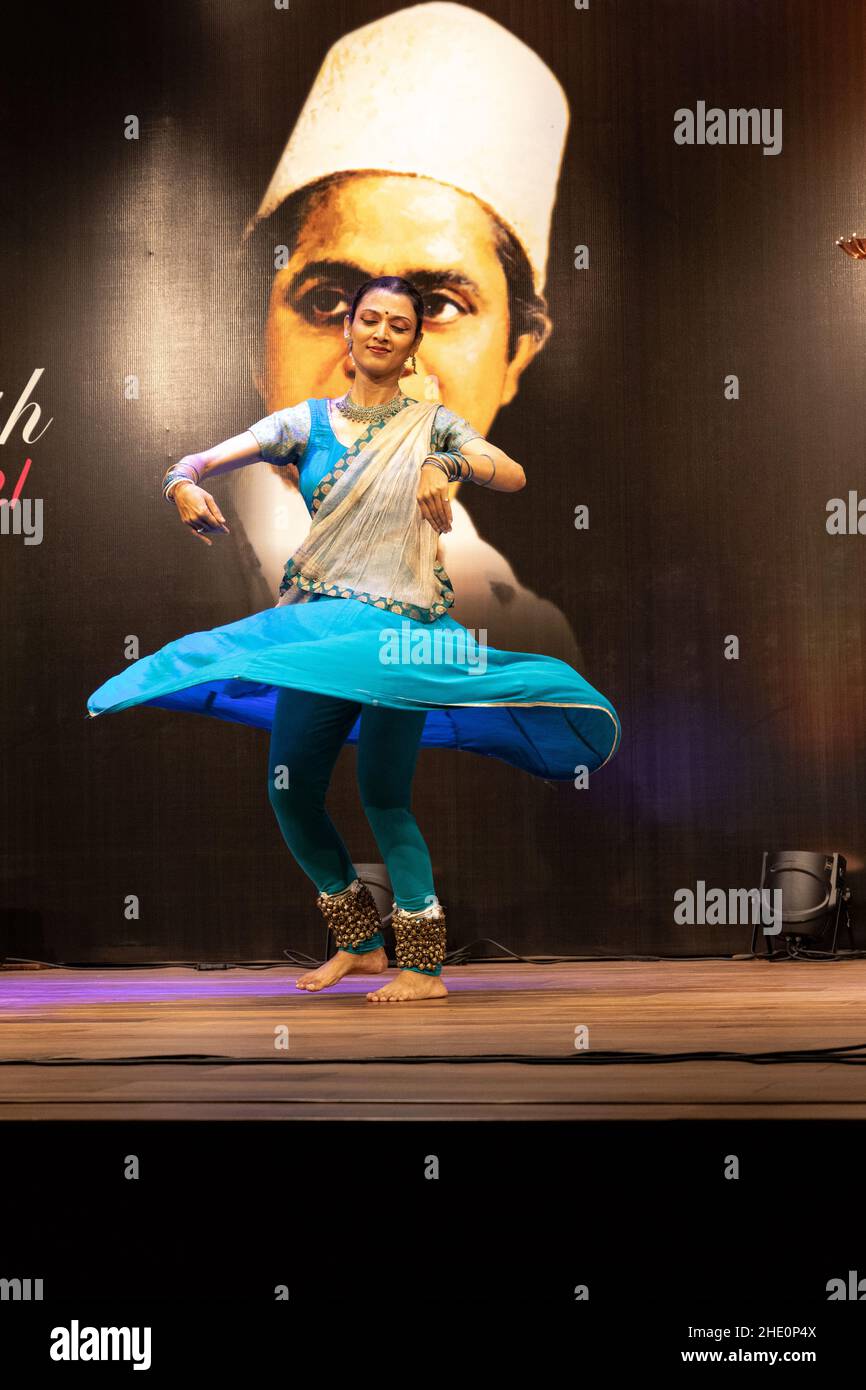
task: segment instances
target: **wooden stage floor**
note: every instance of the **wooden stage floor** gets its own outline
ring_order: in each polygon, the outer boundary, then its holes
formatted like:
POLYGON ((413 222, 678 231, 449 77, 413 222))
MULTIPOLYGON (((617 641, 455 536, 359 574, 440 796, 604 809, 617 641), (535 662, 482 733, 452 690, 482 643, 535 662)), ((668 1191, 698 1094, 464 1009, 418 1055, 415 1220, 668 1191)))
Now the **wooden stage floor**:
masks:
POLYGON ((721 1059, 663 1062, 658 1054, 798 1052, 866 1044, 866 959, 824 963, 744 961, 591 962, 550 965, 489 964, 445 969, 448 998, 416 1004, 371 1004, 363 996, 391 976, 354 977, 316 996, 294 989, 297 967, 200 972, 185 968, 0 971, 0 1116, 7 1121, 41 1119, 563 1119, 866 1118, 866 1067, 822 1058, 756 1063, 721 1059), (600 1053, 656 1053, 649 1061, 596 1062, 600 1053), (588 1028, 588 1050, 575 1050, 575 1029, 588 1028), (63 1065, 28 1065, 46 1059, 70 1059, 63 1065))

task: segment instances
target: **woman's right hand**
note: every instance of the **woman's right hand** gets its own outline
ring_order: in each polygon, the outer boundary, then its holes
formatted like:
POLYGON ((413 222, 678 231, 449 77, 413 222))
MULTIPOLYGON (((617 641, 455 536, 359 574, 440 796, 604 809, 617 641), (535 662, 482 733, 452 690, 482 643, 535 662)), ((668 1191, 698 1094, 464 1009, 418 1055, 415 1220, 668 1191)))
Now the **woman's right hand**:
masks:
POLYGON ((182 522, 201 540, 209 546, 213 544, 206 533, 213 531, 222 531, 230 535, 228 526, 214 498, 207 491, 191 482, 180 481, 171 492, 171 498, 175 503, 182 522))
POLYGON ((423 472, 427 460, 421 466, 419 486, 415 497, 422 516, 439 535, 452 529, 452 515, 449 497, 449 481, 442 469, 435 465, 427 465, 427 473, 423 472))

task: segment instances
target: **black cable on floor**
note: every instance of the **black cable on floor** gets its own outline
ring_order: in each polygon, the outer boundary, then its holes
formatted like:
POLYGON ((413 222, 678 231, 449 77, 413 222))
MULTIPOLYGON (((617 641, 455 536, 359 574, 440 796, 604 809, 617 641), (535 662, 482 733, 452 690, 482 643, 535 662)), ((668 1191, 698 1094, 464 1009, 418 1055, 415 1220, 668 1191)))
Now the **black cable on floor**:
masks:
POLYGON ((50 1058, 0 1059, 0 1066, 72 1066, 185 1065, 266 1066, 275 1065, 280 1067, 357 1065, 488 1064, 519 1064, 532 1066, 649 1064, 706 1061, 740 1062, 758 1065, 799 1063, 832 1062, 843 1065, 866 1065, 866 1055, 849 1055, 866 1051, 866 1042, 825 1048, 750 1053, 721 1051, 683 1052, 576 1051, 560 1055, 514 1054, 449 1054, 349 1057, 320 1057, 287 1059, 272 1057, 239 1057, 216 1054, 164 1054, 101 1058, 56 1057, 50 1058))

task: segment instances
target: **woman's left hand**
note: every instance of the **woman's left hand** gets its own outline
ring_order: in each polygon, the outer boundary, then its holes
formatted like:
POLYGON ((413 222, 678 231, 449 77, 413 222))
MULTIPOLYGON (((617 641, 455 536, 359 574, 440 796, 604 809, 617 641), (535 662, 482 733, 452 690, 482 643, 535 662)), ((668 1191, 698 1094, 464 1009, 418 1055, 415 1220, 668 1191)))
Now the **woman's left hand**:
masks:
POLYGON ((442 469, 434 465, 422 465, 417 499, 422 515, 438 534, 452 531, 452 514, 448 493, 449 481, 442 469))

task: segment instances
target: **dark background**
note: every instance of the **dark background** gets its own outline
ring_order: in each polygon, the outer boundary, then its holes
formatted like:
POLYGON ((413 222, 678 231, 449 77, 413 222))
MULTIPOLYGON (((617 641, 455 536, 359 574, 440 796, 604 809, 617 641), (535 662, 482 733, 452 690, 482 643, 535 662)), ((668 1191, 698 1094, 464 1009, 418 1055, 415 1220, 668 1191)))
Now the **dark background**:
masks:
MULTIPOLYGON (((745 948, 745 929, 674 925, 672 896, 679 888, 756 886, 764 848, 837 849, 848 856, 855 896, 863 889, 865 536, 827 536, 826 502, 864 485, 866 268, 841 254, 835 237, 866 229, 864 126, 866 5, 770 0, 594 0, 585 14, 564 0, 476 4, 530 44, 555 71, 570 97, 571 122, 552 234, 547 291, 555 332, 490 433, 525 468, 530 482, 518 498, 460 491, 482 535, 507 555, 522 581, 567 612, 585 655, 583 674, 611 699, 624 725, 621 749, 584 792, 543 783, 497 761, 441 749, 420 751, 414 801, 449 918, 449 948, 489 935, 518 952, 711 954, 745 948), (765 157, 759 146, 676 146, 673 111, 706 106, 783 108, 783 152, 765 157), (591 269, 573 269, 575 244, 589 244, 591 269), (590 506, 590 531, 573 530, 577 503, 590 506), (726 374, 739 375, 740 401, 723 399, 726 374), (740 637, 740 660, 723 659, 726 635, 740 637)), ((313 888, 286 850, 266 797, 267 736, 251 728, 144 707, 90 721, 85 698, 121 666, 127 633, 148 653, 183 633, 231 622, 269 603, 244 545, 205 548, 183 531, 158 488, 167 461, 236 433, 265 412, 251 385, 232 303, 233 253, 330 44, 344 32, 401 7, 391 3, 301 3, 281 14, 266 0, 167 0, 135 9, 103 5, 33 7, 9 30, 3 81, 0 420, 4 421, 35 367, 45 368, 34 395, 54 424, 29 448, 16 430, 0 450, 8 497, 26 456, 34 458, 26 493, 44 498, 44 543, 0 536, 0 952, 46 960, 257 959, 323 945, 313 888), (124 375, 142 372, 142 399, 123 400, 124 375), (123 117, 141 116, 141 140, 123 140, 123 117), (141 898, 141 920, 124 921, 125 895, 141 898)), ((352 746, 341 752, 329 805, 357 864, 380 858, 358 803, 352 746)), ((438 55, 430 76, 447 85, 447 55, 438 55)), ((218 494, 232 524, 232 482, 218 494)))

